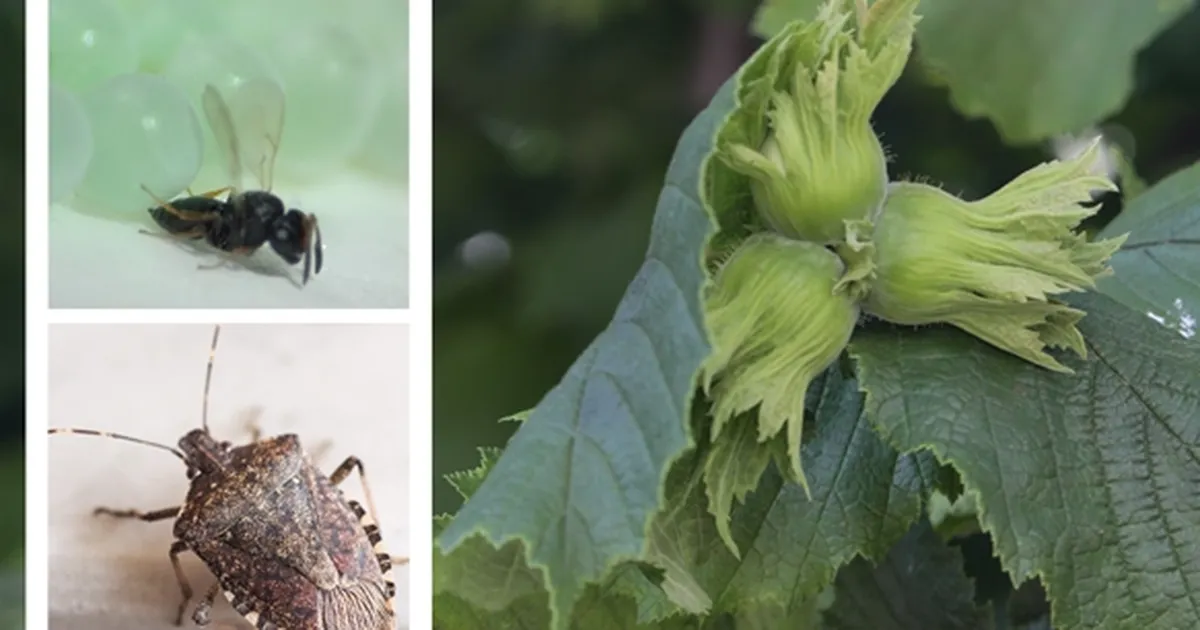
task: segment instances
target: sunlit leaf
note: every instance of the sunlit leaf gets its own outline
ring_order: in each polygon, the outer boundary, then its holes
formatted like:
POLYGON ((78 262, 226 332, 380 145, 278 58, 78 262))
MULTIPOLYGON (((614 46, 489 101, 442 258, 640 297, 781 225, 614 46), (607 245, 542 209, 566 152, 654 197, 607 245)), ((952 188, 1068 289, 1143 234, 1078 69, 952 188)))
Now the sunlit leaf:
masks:
POLYGON ((1194 338, 1197 332, 1197 318, 1200 314, 1200 163, 1172 175, 1137 196, 1100 234, 1100 238, 1129 233, 1129 239, 1111 260, 1115 275, 1101 280, 1099 290, 1189 338, 1194 338))
POLYGON ((948 86, 953 105, 967 116, 989 118, 1005 138, 1012 143, 1033 143, 1058 134, 1076 132, 1119 111, 1133 88, 1133 56, 1191 6, 1190 0, 1094 0, 1082 4, 1075 0, 922 0, 918 12, 923 17, 916 33, 920 60, 948 86))

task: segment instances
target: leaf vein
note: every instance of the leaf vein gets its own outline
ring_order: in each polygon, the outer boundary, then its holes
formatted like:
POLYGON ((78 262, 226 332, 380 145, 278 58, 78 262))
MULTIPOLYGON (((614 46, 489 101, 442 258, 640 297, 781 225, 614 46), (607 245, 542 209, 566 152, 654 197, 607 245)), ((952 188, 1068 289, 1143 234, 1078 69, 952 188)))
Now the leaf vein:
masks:
POLYGON ((1197 599, 1196 590, 1192 588, 1188 575, 1183 569, 1185 564, 1179 552, 1179 545, 1163 506, 1162 490, 1159 486, 1159 480, 1156 474, 1154 460, 1151 451, 1150 423, 1142 422, 1143 434, 1142 443, 1149 473, 1150 489, 1153 496, 1153 504, 1157 513, 1157 520, 1162 524, 1162 528, 1167 539, 1167 547, 1173 557, 1175 570, 1183 584, 1193 611, 1200 619, 1200 603, 1197 599))
POLYGON ((1196 280, 1187 277, 1181 274, 1177 271, 1166 264, 1154 254, 1153 250, 1144 250, 1145 256, 1170 275, 1179 279, 1185 284, 1200 290, 1200 283, 1196 280))

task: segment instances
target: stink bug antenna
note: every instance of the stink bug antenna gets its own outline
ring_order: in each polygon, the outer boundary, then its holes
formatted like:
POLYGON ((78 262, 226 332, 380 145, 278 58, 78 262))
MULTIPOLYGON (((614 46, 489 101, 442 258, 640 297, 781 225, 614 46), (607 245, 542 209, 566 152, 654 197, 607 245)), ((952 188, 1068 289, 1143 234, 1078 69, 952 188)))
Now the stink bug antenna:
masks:
POLYGON ((59 434, 67 434, 92 436, 108 438, 126 441, 161 449, 170 452, 181 460, 187 463, 187 459, 183 453, 175 449, 165 445, 120 434, 87 429, 67 428, 52 428, 48 430, 50 435, 59 434))
POLYGON ((203 395, 202 412, 202 426, 203 430, 206 434, 210 433, 207 423, 208 400, 215 354, 219 337, 220 329, 220 324, 214 326, 213 334, 207 366, 205 383, 203 395))

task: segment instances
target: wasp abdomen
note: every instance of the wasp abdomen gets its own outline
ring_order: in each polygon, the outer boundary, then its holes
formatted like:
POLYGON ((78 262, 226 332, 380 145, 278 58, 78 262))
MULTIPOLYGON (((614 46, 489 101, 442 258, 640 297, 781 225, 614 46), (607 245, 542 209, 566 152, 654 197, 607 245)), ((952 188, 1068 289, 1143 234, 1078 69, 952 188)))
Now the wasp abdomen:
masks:
POLYGON ((173 234, 181 234, 194 233, 198 236, 202 236, 210 224, 220 215, 224 202, 206 197, 187 197, 174 200, 169 203, 170 208, 163 206, 159 206, 149 209, 149 213, 156 223, 163 229, 173 234))

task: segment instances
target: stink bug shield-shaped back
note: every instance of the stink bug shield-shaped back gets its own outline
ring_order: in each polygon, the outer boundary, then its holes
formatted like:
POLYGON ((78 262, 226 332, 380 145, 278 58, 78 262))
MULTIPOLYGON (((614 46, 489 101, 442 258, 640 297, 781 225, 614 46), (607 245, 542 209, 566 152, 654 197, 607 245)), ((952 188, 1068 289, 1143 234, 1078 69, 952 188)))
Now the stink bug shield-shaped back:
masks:
POLYGON ((214 356, 220 329, 215 327, 206 375, 201 428, 192 430, 179 441, 179 450, 127 436, 85 429, 50 429, 50 433, 93 435, 123 440, 167 450, 186 462, 190 487, 183 505, 146 512, 97 508, 95 514, 151 521, 174 519, 174 542, 168 552, 183 598, 174 621, 180 626, 196 593, 182 571, 178 555, 191 550, 217 576, 217 582, 196 601, 191 620, 206 626, 218 590, 224 593, 236 610, 257 627, 296 630, 390 630, 396 627, 392 605, 394 586, 389 577, 392 558, 384 553, 374 518, 375 510, 360 460, 351 456, 327 477, 311 464, 295 434, 263 438, 256 433, 249 444, 237 446, 214 439, 207 426, 207 403, 214 356), (344 498, 337 486, 358 469, 369 511, 344 498))

